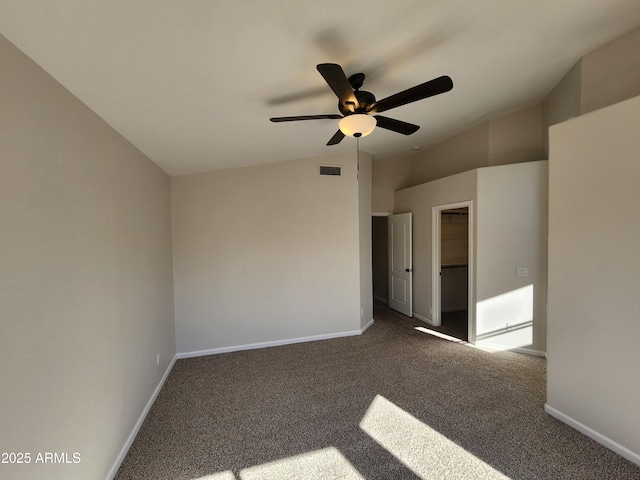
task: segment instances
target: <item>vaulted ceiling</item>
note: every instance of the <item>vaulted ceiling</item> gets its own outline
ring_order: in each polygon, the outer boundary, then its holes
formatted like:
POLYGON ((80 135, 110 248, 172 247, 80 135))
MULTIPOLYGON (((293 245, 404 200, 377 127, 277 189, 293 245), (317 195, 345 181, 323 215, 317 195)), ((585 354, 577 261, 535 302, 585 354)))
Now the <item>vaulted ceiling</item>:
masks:
POLYGON ((582 55, 640 25, 639 0, 557 0, 553 1, 469 0, 354 0, 346 1, 256 0, 0 0, 0 32, 168 173, 175 175, 355 150, 355 141, 348 137, 335 147, 324 145, 337 129, 337 120, 319 120, 289 123, 270 123, 269 117, 337 113, 337 98, 315 68, 318 63, 332 62, 342 65, 347 75, 359 72, 366 73, 364 88, 379 99, 442 75, 450 75, 455 85, 451 92, 396 108, 385 115, 422 126, 416 134, 406 136, 378 128, 360 142, 360 148, 380 158, 410 153, 415 146, 423 148, 491 116, 540 101, 582 55))

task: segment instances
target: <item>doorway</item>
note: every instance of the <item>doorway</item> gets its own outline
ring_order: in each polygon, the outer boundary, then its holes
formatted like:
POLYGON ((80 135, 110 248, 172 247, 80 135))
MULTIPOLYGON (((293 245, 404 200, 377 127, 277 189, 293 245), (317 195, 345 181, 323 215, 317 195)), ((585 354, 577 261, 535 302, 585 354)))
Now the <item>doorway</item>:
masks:
POLYGON ((389 279, 388 266, 388 215, 374 215, 372 218, 372 266, 373 294, 374 300, 385 305, 389 304, 388 289, 389 279))
POLYGON ((413 288, 412 281, 413 277, 412 260, 412 214, 407 212, 402 214, 373 214, 372 219, 372 259, 373 297, 376 302, 381 303, 409 317, 413 317, 413 288))
POLYGON ((433 208, 433 250, 432 313, 433 325, 441 332, 468 342, 472 338, 472 313, 471 304, 473 235, 472 222, 472 202, 461 202, 453 204, 438 206, 433 208))

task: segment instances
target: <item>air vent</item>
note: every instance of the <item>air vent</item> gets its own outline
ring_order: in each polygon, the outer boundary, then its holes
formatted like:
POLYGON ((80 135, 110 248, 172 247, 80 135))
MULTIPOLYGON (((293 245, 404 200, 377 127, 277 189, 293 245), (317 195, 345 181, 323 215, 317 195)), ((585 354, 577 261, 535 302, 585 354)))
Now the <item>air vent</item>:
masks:
POLYGON ((319 173, 320 175, 329 176, 341 176, 341 167, 339 166, 321 166, 323 165, 319 166, 319 173))

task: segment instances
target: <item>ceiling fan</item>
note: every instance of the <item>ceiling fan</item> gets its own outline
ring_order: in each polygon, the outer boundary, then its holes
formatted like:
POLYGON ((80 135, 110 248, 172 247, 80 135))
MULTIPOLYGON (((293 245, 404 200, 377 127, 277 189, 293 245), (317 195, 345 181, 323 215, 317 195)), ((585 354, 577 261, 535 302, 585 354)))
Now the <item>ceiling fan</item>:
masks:
POLYGON ((336 64, 328 63, 318 64, 316 68, 339 99, 338 108, 341 114, 328 114, 281 117, 271 117, 270 122, 282 122, 324 119, 340 119, 339 129, 326 145, 335 145, 341 142, 346 135, 356 138, 370 134, 376 126, 406 135, 414 134, 420 127, 417 125, 375 114, 449 91, 453 88, 453 83, 450 77, 442 76, 400 92, 378 101, 372 93, 360 89, 364 82, 365 74, 357 73, 347 78, 341 66, 336 64))

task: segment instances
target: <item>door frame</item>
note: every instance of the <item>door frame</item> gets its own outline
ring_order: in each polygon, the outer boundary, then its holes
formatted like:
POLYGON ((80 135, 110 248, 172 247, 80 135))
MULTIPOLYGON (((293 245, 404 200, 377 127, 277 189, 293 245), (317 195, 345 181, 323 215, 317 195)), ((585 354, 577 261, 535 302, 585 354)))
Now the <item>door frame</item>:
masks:
POLYGON ((468 317, 467 321, 468 325, 468 342, 475 343, 474 307, 473 302, 474 285, 473 280, 475 278, 474 271, 474 219, 473 200, 464 201, 434 206, 432 208, 432 309, 431 314, 432 325, 437 326, 441 326, 441 212, 445 210, 457 208, 468 208, 468 290, 467 307, 468 317))

